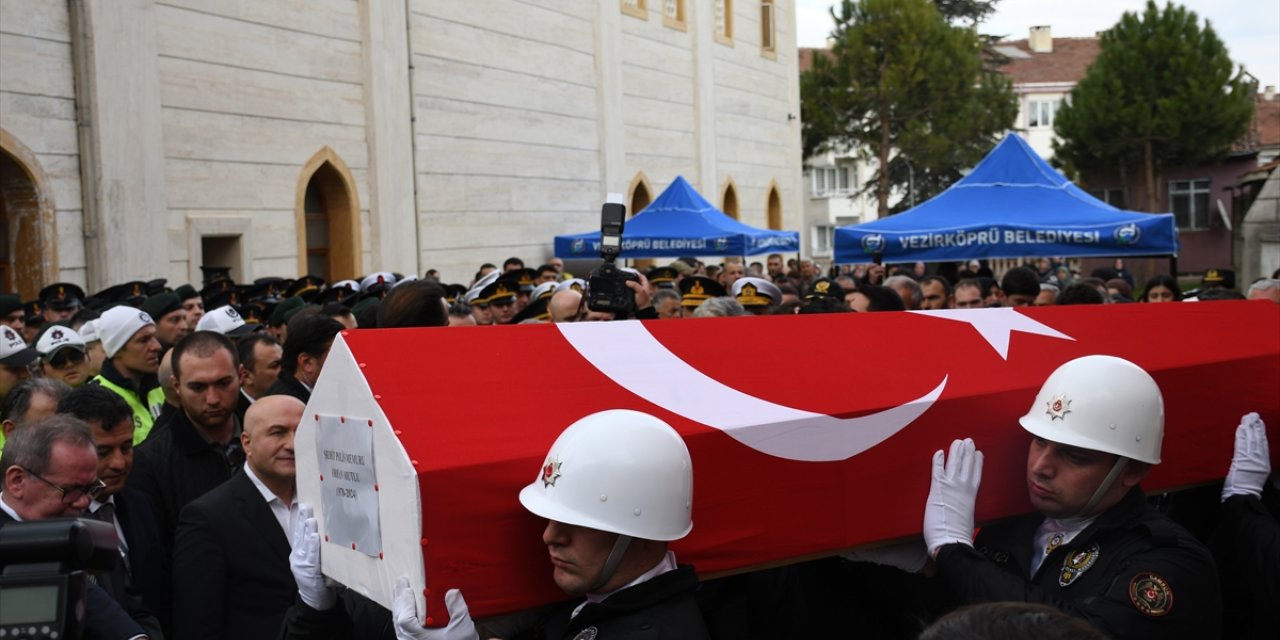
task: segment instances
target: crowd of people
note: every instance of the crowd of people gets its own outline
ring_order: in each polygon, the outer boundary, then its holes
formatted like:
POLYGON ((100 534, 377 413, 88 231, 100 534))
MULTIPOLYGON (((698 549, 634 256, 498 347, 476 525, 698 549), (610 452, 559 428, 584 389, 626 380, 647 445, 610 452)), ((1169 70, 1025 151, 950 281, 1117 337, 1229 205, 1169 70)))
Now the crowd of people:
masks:
POLYGON ((1230 271, 1209 270, 1197 291, 1183 293, 1176 278, 1155 275, 1138 290, 1122 262, 1084 277, 1048 258, 995 275, 978 261, 926 271, 925 265, 832 267, 773 254, 764 263, 730 259, 716 265, 685 257, 633 273, 634 309, 621 313, 594 311, 585 304, 590 278, 573 277, 557 258, 532 269, 516 258, 482 266, 468 285, 442 283, 434 270, 420 277, 383 272, 331 284, 313 276, 235 284, 226 269, 208 269, 201 290, 157 281, 125 283, 88 295, 75 283, 51 283, 32 302, 0 294, 1 523, 81 516, 106 523, 116 531, 120 562, 90 585, 88 626, 104 638, 445 638, 783 638, 835 634, 856 637, 946 638, 972 627, 1072 631, 1071 637, 1275 637, 1280 620, 1272 605, 1280 595, 1280 502, 1259 417, 1242 418, 1225 486, 1212 499, 1212 526, 1191 533, 1163 514, 1176 499, 1149 504, 1138 484, 1159 458, 1164 406, 1153 380, 1136 366, 1113 358, 1069 363, 1048 379, 1021 425, 1033 437, 1027 460, 1028 490, 1038 513, 973 534, 973 503, 981 477, 982 452, 968 440, 934 456, 932 489, 924 511, 924 541, 905 548, 871 550, 703 582, 666 547, 690 531, 691 464, 677 434, 656 418, 633 412, 604 412, 569 426, 548 455, 545 476, 519 494, 522 505, 549 523, 544 534, 556 582, 574 602, 550 612, 475 625, 460 591, 447 594, 449 626, 427 628, 405 581, 390 611, 326 582, 321 574, 315 518, 296 496, 293 436, 334 339, 343 330, 645 319, 1259 298, 1280 302, 1280 272, 1237 292, 1230 271), (616 518, 576 499, 582 483, 644 493, 652 523, 616 518), (589 479, 560 474, 555 463, 575 454, 600 462, 620 450, 654 452, 644 467, 625 455, 589 479), (1100 410, 1054 409, 1062 400, 1100 393, 1098 384, 1127 390, 1100 410))

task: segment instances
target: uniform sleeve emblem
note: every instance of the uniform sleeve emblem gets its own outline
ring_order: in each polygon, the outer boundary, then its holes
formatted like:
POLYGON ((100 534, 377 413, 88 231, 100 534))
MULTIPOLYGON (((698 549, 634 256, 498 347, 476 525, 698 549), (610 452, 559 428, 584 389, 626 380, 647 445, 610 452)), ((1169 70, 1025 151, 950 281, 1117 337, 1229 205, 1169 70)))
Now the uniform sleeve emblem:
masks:
POLYGON ((1173 604, 1173 595, 1172 590, 1167 581, 1157 574, 1148 572, 1139 574, 1133 577, 1129 585, 1129 597, 1134 606, 1143 614, 1153 617, 1164 616, 1170 612, 1173 604))

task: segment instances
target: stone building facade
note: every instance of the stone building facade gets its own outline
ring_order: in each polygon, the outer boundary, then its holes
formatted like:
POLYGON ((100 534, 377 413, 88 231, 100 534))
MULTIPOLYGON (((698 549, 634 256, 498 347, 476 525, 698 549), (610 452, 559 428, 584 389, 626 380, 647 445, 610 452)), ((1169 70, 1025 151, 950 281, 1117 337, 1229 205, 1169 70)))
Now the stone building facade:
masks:
POLYGON ((480 263, 518 256, 533 264, 549 257, 553 235, 593 228, 606 192, 626 192, 633 212, 682 174, 710 200, 750 225, 798 228, 802 194, 794 6, 783 0, 0 0, 0 192, 4 287, 32 297, 39 283, 65 279, 95 291, 112 283, 158 277, 199 283, 201 265, 230 266, 235 280, 310 272, 334 280, 385 269, 410 274, 436 267, 448 281, 467 281, 480 263))

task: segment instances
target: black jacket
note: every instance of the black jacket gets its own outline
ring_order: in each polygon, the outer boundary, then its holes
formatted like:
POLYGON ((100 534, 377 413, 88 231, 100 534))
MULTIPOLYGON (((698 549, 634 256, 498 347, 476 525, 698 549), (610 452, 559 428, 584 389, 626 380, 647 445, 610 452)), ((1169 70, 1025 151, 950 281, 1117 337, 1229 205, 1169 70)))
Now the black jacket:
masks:
POLYGON ((623 640, 634 639, 657 640, 709 640, 708 634, 695 595, 698 579, 692 565, 680 565, 677 569, 657 576, 641 584, 618 591, 602 602, 586 604, 576 617, 569 616, 580 601, 575 601, 559 608, 547 620, 542 638, 546 640, 569 640, 580 637, 598 638, 602 640, 623 640), (596 634, 578 635, 592 628, 596 629, 596 634))
POLYGON ((1254 638, 1271 640, 1280 636, 1280 562, 1280 490, 1274 473, 1266 486, 1261 500, 1252 496, 1233 496, 1222 502, 1219 524, 1212 541, 1212 547, 1221 572, 1224 600, 1224 638, 1254 638))
POLYGON ((306 387, 291 374, 287 374, 282 372, 277 379, 268 389, 266 395, 288 395, 299 399, 304 403, 308 403, 311 393, 306 387))
POLYGON ((123 532, 128 551, 128 567, 120 564, 108 575, 98 577, 98 584, 120 603, 127 603, 129 597, 138 597, 147 610, 155 614, 165 631, 170 631, 171 594, 168 587, 170 580, 169 565, 159 524, 151 501, 147 495, 131 487, 125 487, 114 496, 115 519, 123 532))
POLYGON ((244 458, 239 446, 238 427, 226 456, 202 437, 183 410, 177 410, 168 422, 157 424, 148 438, 135 449, 134 464, 127 485, 138 489, 150 497, 155 508, 166 550, 171 550, 179 513, 183 507, 229 479, 243 466, 244 458))
MULTIPOLYGON (((570 614, 581 601, 575 600, 554 610, 550 616, 532 630, 513 636, 510 640, 569 640, 578 637, 606 640, 710 640, 695 597, 698 579, 691 565, 681 565, 675 570, 658 576, 639 585, 619 591, 600 603, 586 605, 579 614, 570 621, 570 614), (589 628, 595 628, 596 635, 578 635, 589 628)), ((387 610, 348 591, 338 605, 326 611, 317 611, 298 601, 290 610, 279 636, 280 640, 333 640, 394 638, 394 629, 387 610)))
POLYGON ((293 603, 297 590, 289 565, 290 546, 287 536, 262 495, 245 473, 240 473, 227 482, 188 504, 181 512, 174 551, 174 637, 193 640, 271 640, 276 637, 286 612, 293 603))
POLYGON ((1073 540, 1047 556, 1033 578, 1028 579, 1034 534, 1045 516, 1032 513, 981 528, 974 547, 958 544, 943 545, 936 559, 938 574, 954 596, 964 603, 1003 601, 1032 602, 1053 606, 1093 624, 1114 638, 1145 638, 1211 640, 1219 638, 1222 608, 1215 565, 1207 549, 1183 529, 1147 505, 1140 489, 1134 488, 1114 507, 1102 514, 1073 540), (1071 562, 1090 565, 1063 586, 1063 573, 1071 562))

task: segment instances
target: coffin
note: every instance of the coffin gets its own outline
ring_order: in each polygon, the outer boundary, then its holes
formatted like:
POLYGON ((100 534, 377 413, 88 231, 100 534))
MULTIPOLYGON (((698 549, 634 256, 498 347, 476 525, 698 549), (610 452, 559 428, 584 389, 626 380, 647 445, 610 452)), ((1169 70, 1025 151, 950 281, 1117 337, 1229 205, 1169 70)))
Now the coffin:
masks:
POLYGON ((695 320, 345 331, 336 339, 296 437, 299 494, 318 511, 324 573, 388 607, 396 577, 409 575, 436 626, 444 623, 443 592, 461 587, 476 618, 520 610, 565 598, 554 586, 541 532, 545 523, 521 508, 516 494, 539 476, 545 454, 562 429, 587 414, 616 407, 648 412, 670 423, 685 439, 694 463, 693 532, 672 547, 703 576, 820 555, 920 533, 932 452, 958 437, 972 437, 986 456, 985 473, 976 508, 979 522, 1030 510, 1023 479, 1028 436, 1018 425, 1046 376, 1067 360, 1094 353, 1128 358, 1150 372, 1163 391, 1167 416, 1162 462, 1143 484, 1148 491, 1183 487, 1224 477, 1232 454, 1234 428, 1243 412, 1260 411, 1274 442, 1280 442, 1280 306, 1265 301, 1215 302, 700 319, 695 320))

